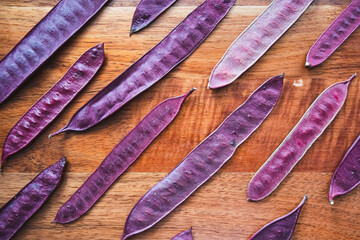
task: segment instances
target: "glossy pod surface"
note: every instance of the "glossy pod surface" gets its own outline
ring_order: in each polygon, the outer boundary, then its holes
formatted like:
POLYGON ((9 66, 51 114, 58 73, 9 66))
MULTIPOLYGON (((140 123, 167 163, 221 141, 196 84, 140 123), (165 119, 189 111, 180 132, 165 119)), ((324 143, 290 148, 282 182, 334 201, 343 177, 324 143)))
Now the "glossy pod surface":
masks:
POLYGON ((192 228, 189 229, 178 234, 170 240, 193 240, 192 233, 192 228))
POLYGON ((138 31, 144 28, 157 18, 158 16, 173 4, 177 0, 141 0, 137 7, 136 8, 132 21, 131 29, 130 31, 130 35, 133 33, 138 31))
POLYGON ((290 240, 293 233, 295 229, 298 218, 302 208, 307 198, 306 194, 301 203, 294 210, 287 214, 269 223, 262 228, 252 236, 249 240, 290 240))
POLYGON ((100 9, 108 0, 61 0, 37 25, 30 30, 27 34, 0 62, 0 104, 8 97, 37 69, 63 44, 88 21, 91 17, 97 13, 100 9))
POLYGON ((39 209, 54 190, 59 184, 61 179, 64 167, 66 162, 65 158, 61 158, 58 162, 44 170, 19 192, 8 202, 0 209, 0 240, 10 239, 32 215, 39 209))
POLYGON ((232 44, 214 68, 210 76, 208 87, 212 89, 223 87, 232 83, 258 60, 296 21, 312 2, 314 0, 274 0, 264 12, 256 18, 232 44))
POLYGON ((75 220, 87 212, 112 184, 139 156, 156 137, 172 122, 177 115, 184 100, 192 93, 194 89, 182 96, 168 99, 158 105, 131 131, 125 137, 109 154, 95 171, 59 210, 53 222, 63 223, 67 223, 75 220))
POLYGON ((6 158, 24 148, 50 124, 64 109, 72 100, 86 85, 94 76, 104 62, 104 44, 102 43, 90 49, 83 54, 57 83, 42 97, 26 112, 10 131, 7 136, 4 143, 0 167, 5 162, 6 158))
POLYGON ((191 152, 185 158, 180 164, 163 179, 149 190, 136 204, 131 211, 126 221, 122 240, 128 239, 131 236, 147 230, 158 222, 184 201, 198 188, 220 169, 222 165, 228 161, 234 153, 237 147, 249 137, 261 124, 272 110, 280 96, 283 84, 283 74, 269 79, 256 90, 252 94, 243 104, 227 117, 223 123, 191 152))
POLYGON ((349 192, 355 188, 360 182, 360 134, 358 137, 346 153, 344 157, 335 171, 330 183, 329 200, 331 204, 334 204, 334 197, 345 194, 349 192))
POLYGON ((358 28, 360 24, 360 0, 353 0, 350 4, 334 21, 325 31, 314 44, 309 51, 307 55, 305 67, 314 67, 322 63, 350 36, 352 32, 358 28))
POLYGON ((178 64, 188 57, 212 31, 223 17, 224 17, 233 5, 236 0, 207 0, 186 17, 175 29, 153 48, 133 64, 107 86, 76 112, 67 125, 60 131, 66 131, 70 130, 77 131, 82 131, 87 129, 98 123, 118 110, 125 104, 161 79, 172 69, 178 64))
POLYGON ((312 104, 297 124, 280 145, 262 166, 253 177, 249 183, 247 192, 248 200, 257 201, 262 199, 271 194, 290 172, 300 159, 304 156, 307 151, 315 141, 323 132, 335 117, 340 110, 346 100, 348 89, 350 82, 355 76, 354 74, 349 80, 337 83, 331 86, 321 93, 317 99, 312 104))

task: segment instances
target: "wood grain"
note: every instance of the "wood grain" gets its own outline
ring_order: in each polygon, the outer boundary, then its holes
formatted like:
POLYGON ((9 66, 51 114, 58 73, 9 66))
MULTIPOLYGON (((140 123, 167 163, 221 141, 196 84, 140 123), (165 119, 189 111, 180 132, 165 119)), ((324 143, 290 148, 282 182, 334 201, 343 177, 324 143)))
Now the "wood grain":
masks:
MULTIPOLYGON (((28 147, 9 159, 0 178, 0 206, 6 202, 41 170, 66 154, 69 163, 65 180, 47 204, 24 227, 14 239, 119 239, 128 213, 137 200, 159 180, 175 167, 191 150, 209 134, 264 81, 274 75, 286 72, 284 91, 278 104, 265 122, 237 151, 230 161, 204 186, 172 213, 152 229, 133 239, 169 239, 179 232, 193 226, 195 240, 208 239, 247 239, 264 224, 288 212, 298 204, 305 193, 309 198, 300 217, 293 239, 360 239, 360 201, 358 189, 338 200, 332 208, 328 203, 327 198, 330 178, 341 158, 360 132, 359 116, 360 86, 358 78, 352 82, 345 105, 334 121, 308 152, 281 186, 268 198, 258 203, 246 202, 246 186, 251 177, 276 148, 301 117, 314 99, 329 85, 346 79, 359 70, 360 50, 360 30, 355 31, 345 43, 323 64, 311 70, 304 68, 306 54, 309 48, 327 27, 344 9, 351 0, 316 0, 294 25, 257 63, 230 86, 214 91, 205 89, 212 69, 235 38, 262 12, 271 1, 249 0, 238 0, 227 16, 193 54, 154 86, 136 98, 111 117, 86 132, 59 135, 49 140, 47 136, 65 125, 76 110, 163 38, 203 1, 180 0, 153 24, 141 32, 129 37, 130 23, 138 0, 124 1, 112 0, 79 32, 72 38, 6 102, 0 106, 0 149, 9 131, 27 109, 33 104, 59 79, 84 51, 100 42, 105 42, 106 62, 95 78, 53 123, 28 147), (165 99, 185 93, 194 86, 198 90, 189 98, 173 123, 159 136, 130 168, 107 192, 88 214, 73 224, 65 225, 51 224, 57 210, 83 182, 113 148, 152 108, 165 99)), ((56 4, 57 0, 26 1, 22 0, 1 0, 0 5, 0 59, 56 4)))

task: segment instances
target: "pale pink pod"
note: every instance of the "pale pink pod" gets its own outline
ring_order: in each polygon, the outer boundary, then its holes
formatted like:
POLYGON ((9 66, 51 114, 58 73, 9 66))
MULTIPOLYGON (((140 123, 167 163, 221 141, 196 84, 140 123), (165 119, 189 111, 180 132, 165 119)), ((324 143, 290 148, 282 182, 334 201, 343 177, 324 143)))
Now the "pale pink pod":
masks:
POLYGON ((346 81, 337 83, 329 87, 321 93, 308 109, 297 124, 286 137, 284 140, 268 159, 255 174, 249 183, 247 191, 248 200, 253 201, 258 201, 266 197, 272 193, 291 171, 294 167, 306 153, 319 136, 324 132, 327 127, 334 119, 342 107, 346 99, 350 82, 355 77, 355 73, 351 78, 346 81))
POLYGON ((231 45, 227 50, 221 59, 213 69, 209 79, 208 88, 213 89, 220 88, 230 84, 233 82, 256 62, 297 20, 313 1, 314 0, 274 0, 265 11, 256 18, 231 45))

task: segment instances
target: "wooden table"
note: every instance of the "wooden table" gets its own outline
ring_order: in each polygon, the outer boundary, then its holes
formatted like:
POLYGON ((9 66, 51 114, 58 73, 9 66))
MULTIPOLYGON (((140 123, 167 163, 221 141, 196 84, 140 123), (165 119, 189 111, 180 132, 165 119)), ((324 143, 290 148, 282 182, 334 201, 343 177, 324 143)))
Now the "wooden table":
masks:
MULTIPOLYGON (((112 0, 78 33, 72 38, 4 104, 0 105, 0 145, 2 145, 9 131, 27 109, 49 89, 67 70, 84 51, 100 42, 105 42, 106 61, 99 74, 67 108, 29 147, 10 158, 0 176, 0 205, 4 204, 39 172, 65 155, 69 161, 63 182, 47 203, 19 232, 14 239, 117 239, 121 237, 126 217, 139 198, 170 171, 199 143, 209 134, 264 81, 274 75, 286 72, 284 89, 280 100, 268 118, 252 136, 238 148, 235 154, 224 167, 188 199, 154 227, 131 239, 169 239, 179 232, 193 226, 194 240, 217 239, 247 239, 262 226, 268 222, 289 212, 300 202, 303 195, 307 194, 309 198, 303 209, 292 239, 360 239, 360 189, 357 188, 345 196, 336 199, 334 207, 327 200, 330 179, 338 163, 360 132, 360 93, 360 79, 355 79, 350 86, 348 98, 335 120, 315 143, 287 178, 271 196, 257 203, 247 202, 246 197, 247 185, 254 173, 277 147, 317 96, 326 88, 332 84, 346 79, 359 70, 360 52, 360 33, 359 29, 322 65, 310 70, 304 68, 306 53, 317 38, 346 6, 351 0, 316 0, 287 33, 249 70, 230 86, 214 91, 206 89, 210 72, 232 42, 266 7, 272 1, 250 0, 237 0, 236 4, 215 30, 192 55, 158 83, 132 101, 111 117, 84 133, 68 133, 57 136, 49 140, 47 136, 65 125, 76 110, 164 37, 202 1, 198 0, 180 0, 147 29, 130 37, 129 32, 132 16, 138 1, 112 0), (76 222, 65 225, 51 223, 58 209, 75 191, 113 148, 152 108, 165 99, 185 93, 193 87, 198 88, 184 105, 174 122, 158 137, 129 169, 123 174, 90 211, 76 222)), ((4 57, 19 40, 55 5, 58 0, 0 0, 0 58, 4 57)))

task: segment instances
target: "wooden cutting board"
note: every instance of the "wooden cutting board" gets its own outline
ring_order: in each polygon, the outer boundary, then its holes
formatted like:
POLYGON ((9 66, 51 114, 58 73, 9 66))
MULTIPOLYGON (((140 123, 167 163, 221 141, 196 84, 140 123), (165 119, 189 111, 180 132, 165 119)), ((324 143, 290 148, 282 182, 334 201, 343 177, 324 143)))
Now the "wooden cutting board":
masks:
MULTIPOLYGON (((210 72, 232 42, 272 1, 252 0, 238 0, 227 16, 193 54, 154 86, 136 98, 111 117, 86 132, 62 134, 49 140, 47 136, 65 125, 75 111, 169 33, 185 17, 203 1, 180 0, 145 30, 130 37, 129 32, 132 16, 138 1, 112 0, 79 32, 72 38, 4 104, 0 105, 0 149, 9 131, 18 120, 67 70, 84 51, 101 42, 105 42, 106 62, 96 77, 64 112, 27 148, 9 159, 0 177, 0 205, 4 204, 39 172, 65 155, 69 161, 61 186, 35 216, 27 222, 13 239, 117 239, 121 237, 126 217, 139 198, 170 171, 199 143, 209 134, 264 81, 274 75, 286 73, 283 93, 273 112, 257 131, 241 146, 225 166, 187 200, 151 229, 130 239, 168 239, 193 225, 194 240, 221 239, 247 239, 262 226, 270 221, 287 213, 297 206, 305 193, 309 198, 304 207, 292 239, 337 239, 360 239, 360 189, 357 188, 345 196, 337 198, 333 207, 327 201, 330 178, 338 163, 360 132, 359 112, 360 90, 360 79, 356 78, 351 84, 347 101, 336 118, 280 186, 271 196, 257 203, 246 202, 247 184, 255 172, 278 146, 313 101, 322 91, 333 83, 347 79, 355 72, 360 70, 360 33, 359 29, 323 64, 311 70, 304 68, 306 54, 310 47, 331 22, 343 11, 350 0, 316 0, 294 25, 257 63, 230 86, 214 91, 206 89, 210 72), (189 91, 193 87, 198 88, 186 102, 174 122, 158 137, 129 169, 115 183, 89 212, 76 222, 65 225, 51 223, 58 209, 75 191, 121 139, 155 106, 166 98, 177 96, 189 91)), ((22 38, 59 0, 0 0, 0 59, 22 38)))

